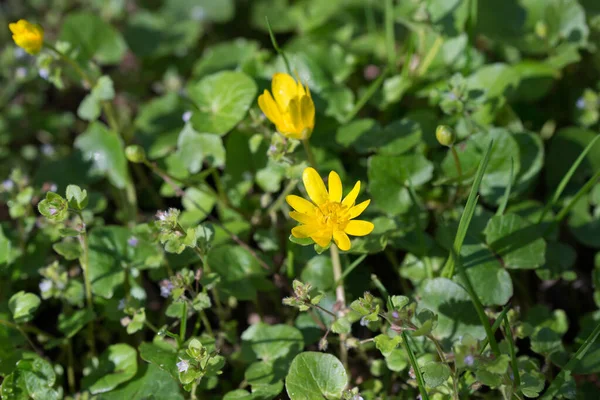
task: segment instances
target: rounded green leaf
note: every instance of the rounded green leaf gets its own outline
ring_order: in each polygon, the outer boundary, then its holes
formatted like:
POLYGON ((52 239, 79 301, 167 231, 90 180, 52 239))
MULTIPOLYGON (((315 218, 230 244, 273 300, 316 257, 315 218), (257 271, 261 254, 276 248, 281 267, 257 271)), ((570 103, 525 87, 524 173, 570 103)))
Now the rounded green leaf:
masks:
POLYGON ((83 386, 89 390, 92 394, 97 394, 107 392, 113 389, 122 383, 128 381, 135 376, 138 368, 137 361, 137 350, 126 344, 117 344, 111 346, 101 355, 98 367, 83 379, 83 386))
POLYGON ((418 307, 428 309, 438 314, 438 322, 437 326, 433 331, 433 335, 438 338, 456 338, 468 333, 479 340, 485 338, 485 332, 482 326, 468 294, 465 289, 453 281, 443 278, 436 278, 425 282, 419 292, 422 299, 418 307))
POLYGON ((286 379, 286 390, 291 400, 300 400, 339 399, 344 389, 348 383, 348 377, 345 369, 341 362, 334 356, 330 354, 314 352, 304 352, 295 357, 291 364, 289 372, 286 379))
POLYGON ((191 121, 194 129, 198 132, 224 135, 236 126, 244 117, 255 99, 257 92, 257 87, 254 81, 242 72, 225 71, 205 77, 200 81, 188 87, 188 93, 190 98, 199 109, 194 111, 191 121))
POLYGON ((9 303, 9 308, 12 314, 14 321, 19 324, 32 320, 36 311, 38 308, 41 302, 40 298, 36 295, 32 293, 27 293, 23 291, 19 291, 10 298, 9 303))
POLYGON ((115 64, 119 62, 123 56, 127 47, 125 41, 117 30, 98 16, 90 12, 77 12, 75 13, 69 13, 65 20, 61 24, 62 28, 59 37, 60 40, 69 42, 77 52, 87 59, 93 58, 103 64, 115 64))
POLYGON ((300 352, 304 346, 302 333, 297 328, 287 325, 280 324, 276 325, 268 325, 263 323, 259 323, 249 327, 242 335, 243 345, 245 352, 251 351, 255 357, 267 361, 272 361, 281 358, 290 357, 300 352))

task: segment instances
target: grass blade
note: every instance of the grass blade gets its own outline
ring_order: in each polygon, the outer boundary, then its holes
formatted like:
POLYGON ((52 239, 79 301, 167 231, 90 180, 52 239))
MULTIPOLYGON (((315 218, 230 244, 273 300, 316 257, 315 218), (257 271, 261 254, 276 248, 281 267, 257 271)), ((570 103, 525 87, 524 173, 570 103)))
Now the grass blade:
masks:
MULTIPOLYGON (((493 335, 497 331, 500 326, 502 322, 504 317, 510 309, 510 304, 507 304, 500 313, 491 328, 493 335)), ((483 340, 480 352, 480 354, 483 354, 489 343, 487 337, 483 340)))
POLYGON ((592 333, 588 337, 582 345, 554 379, 549 387, 544 394, 541 399, 544 400, 554 399, 556 394, 560 389, 575 366, 583 357, 600 334, 600 324, 598 324, 592 333))
POLYGON ((402 331, 402 344, 409 357, 410 363, 414 371, 422 400, 429 400, 429 398, 425 386, 425 382, 417 362, 414 354, 408 342, 408 337, 405 331, 402 331))
POLYGON ((512 183, 514 178, 514 160, 511 156, 511 165, 509 181, 499 208, 498 209, 496 213, 496 216, 502 216, 507 206, 512 187, 512 183))
POLYGON ((514 384, 517 389, 521 385, 520 376, 516 354, 515 344, 514 341, 508 318, 505 314, 503 318, 504 324, 504 333, 506 338, 509 345, 509 350, 511 358, 511 364, 513 372, 514 380, 514 384))
POLYGON ((283 59, 286 66, 287 71, 290 76, 294 76, 292 71, 288 60, 287 57, 284 52, 279 46, 277 42, 268 19, 269 18, 265 16, 265 18, 270 38, 273 46, 277 53, 282 56, 283 59))
POLYGON ((538 224, 542 222, 547 213, 556 202, 559 198, 577 169, 583 161, 585 157, 594 145, 599 138, 600 140, 600 135, 598 135, 590 142, 576 160, 571 167, 564 176, 549 202, 547 202, 537 222, 538 224))
POLYGON ((394 13, 393 0, 385 0, 385 38, 386 48, 388 59, 388 67, 391 71, 395 71, 396 67, 396 48, 395 44, 394 23, 394 13))
POLYGON ((479 166, 464 210, 460 220, 458 229, 455 238, 452 251, 442 270, 442 277, 450 278, 454 275, 456 263, 460 253, 469 225, 474 213, 478 197, 477 194, 486 168, 490 157, 493 144, 493 139, 489 145, 479 166))

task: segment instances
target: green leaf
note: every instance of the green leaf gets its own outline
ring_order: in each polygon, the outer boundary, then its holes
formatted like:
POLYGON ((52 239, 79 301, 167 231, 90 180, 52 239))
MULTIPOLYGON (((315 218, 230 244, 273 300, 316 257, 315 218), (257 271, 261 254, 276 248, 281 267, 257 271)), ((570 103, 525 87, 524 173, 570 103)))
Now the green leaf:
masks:
POLYGON ((56 376, 53 367, 50 363, 38 356, 33 356, 32 358, 19 360, 16 365, 16 369, 13 374, 14 378, 11 386, 16 386, 16 393, 3 384, 2 389, 3 398, 10 399, 40 399, 57 400, 60 398, 58 392, 52 388, 56 380, 56 376), (22 390, 28 394, 22 393, 23 397, 14 396, 22 390))
POLYGON ((251 300, 256 299, 258 289, 263 290, 270 288, 272 284, 265 278, 266 272, 252 255, 244 249, 238 246, 228 245, 217 247, 210 252, 208 256, 208 262, 212 269, 221 276, 221 282, 219 287, 225 294, 234 296, 239 300, 251 300))
POLYGON ((134 267, 138 269, 152 268, 159 264, 162 256, 159 248, 155 243, 151 243, 144 238, 135 236, 132 231, 124 227, 116 226, 105 226, 92 229, 88 234, 89 258, 89 276, 92 286, 92 293, 105 298, 112 298, 117 287, 123 284, 125 277, 125 268, 134 267), (134 247, 128 243, 132 237, 136 238, 137 242, 134 247))
POLYGON ((396 349, 402 340, 401 336, 399 335, 392 337, 387 336, 389 335, 384 334, 380 334, 373 339, 378 350, 380 350, 383 356, 386 357, 390 356, 393 350, 396 349))
POLYGON ((143 342, 139 347, 140 356, 144 361, 148 362, 165 371, 174 379, 178 379, 178 370, 176 365, 178 361, 177 354, 174 348, 171 348, 169 344, 163 343, 153 343, 143 342))
POLYGON ((93 58, 102 64, 115 64, 119 63, 127 48, 126 43, 118 31, 95 14, 88 12, 71 12, 61 24, 61 31, 59 35, 59 40, 69 42, 72 46, 83 58, 88 59, 93 58))
POLYGON ((184 128, 179 135, 177 155, 179 157, 190 173, 195 174, 201 170, 203 162, 206 161, 212 166, 221 167, 225 166, 225 149, 221 137, 217 135, 208 133, 199 133, 195 131, 191 124, 186 124, 184 128))
POLYGON ((448 365, 444 363, 431 361, 422 366, 421 369, 425 382, 428 387, 434 388, 441 385, 448 380, 451 374, 451 371, 448 365))
POLYGON ((523 218, 515 214, 509 213, 502 216, 494 216, 489 222, 484 231, 486 241, 490 248, 497 256, 502 258, 504 264, 507 268, 518 269, 534 269, 544 264, 545 260, 546 244, 539 231, 538 227, 529 223, 523 218))
POLYGON ((330 256, 323 256, 319 255, 310 259, 302 271, 300 278, 303 282, 311 284, 316 290, 325 291, 333 287, 334 283, 332 262, 330 256))
POLYGON ((394 349, 386 358, 385 356, 385 361, 387 366, 391 371, 398 372, 405 370, 409 364, 409 360, 406 353, 403 349, 394 349))
POLYGON ((87 205, 89 201, 86 189, 82 190, 78 185, 68 185, 66 189, 66 197, 68 202, 71 207, 80 210, 84 209, 87 205))
POLYGON ((76 241, 72 240, 63 240, 63 241, 56 243, 52 245, 53 249, 60 255, 64 257, 67 260, 75 260, 79 258, 82 253, 82 249, 80 243, 76 241))
POLYGON ((302 333, 298 329, 288 325, 268 325, 263 323, 259 323, 249 327, 241 336, 243 342, 242 345, 246 352, 250 352, 257 358, 271 362, 280 358, 290 358, 299 353, 304 346, 302 333))
POLYGON ((82 119, 86 121, 93 121, 99 118, 101 114, 101 106, 97 98, 91 94, 87 94, 84 98, 79 105, 77 111, 77 116, 82 119))
POLYGON ((64 334, 65 338, 71 338, 77 334, 80 330, 90 322, 94 320, 96 316, 95 316, 94 312, 88 309, 83 310, 78 310, 67 316, 66 314, 62 313, 59 315, 58 322, 58 329, 64 334))
POLYGON ((60 222, 64 220, 68 217, 68 202, 59 195, 55 193, 51 192, 47 192, 45 199, 38 203, 38 211, 45 217, 51 220, 56 222, 60 222))
POLYGON ((218 43, 206 49, 193 67, 193 72, 194 76, 202 76, 228 69, 236 69, 240 66, 245 70, 243 66, 258 55, 259 47, 258 42, 239 37, 231 41, 218 43))
POLYGON ((422 300, 418 307, 429 309, 438 315, 438 322, 437 326, 433 331, 433 335, 438 338, 456 338, 468 333, 477 339, 483 339, 485 336, 485 330, 481 325, 477 314, 468 294, 462 287, 450 280, 443 278, 437 278, 425 282, 423 286, 419 291, 422 300))
POLYGON ((93 171, 99 175, 106 176, 112 184, 119 188, 124 188, 128 181, 127 161, 124 154, 124 147, 122 141, 116 133, 109 130, 104 124, 97 122, 93 122, 88 127, 85 132, 79 135, 75 141, 75 146, 82 151, 84 159, 91 161, 93 164, 93 171))
POLYGON ((97 80, 95 85, 92 89, 91 94, 97 99, 101 101, 108 101, 113 99, 115 95, 114 85, 112 80, 108 75, 103 75, 97 80))
POLYGON ((311 352, 304 352, 295 357, 290 367, 285 384, 287 393, 291 400, 319 399, 323 398, 330 399, 339 399, 348 382, 348 377, 344 367, 340 361, 334 356, 330 354, 311 352))
POLYGON ((205 293, 201 292, 194 298, 192 305, 193 309, 200 311, 205 309, 209 309, 211 306, 211 300, 209 296, 205 293))
POLYGON ((9 263, 11 260, 11 242, 5 235, 3 230, 1 226, 0 227, 0 267, 4 264, 9 263))
POLYGON ((421 154, 408 154, 410 155, 392 156, 387 156, 379 155, 371 157, 368 164, 369 190, 373 197, 374 206, 388 214, 400 214, 409 211, 412 206, 412 202, 409 195, 407 187, 410 181, 414 188, 421 186, 427 182, 432 178, 433 170, 433 164, 421 154))
POLYGON ((141 366, 134 377, 126 383, 107 393, 103 393, 98 396, 98 400, 120 400, 124 399, 131 400, 146 400, 150 399, 173 400, 183 400, 184 398, 180 392, 179 383, 170 377, 168 373, 161 370, 155 365, 151 364, 141 366))
POLYGON ((255 100, 257 89, 256 85, 252 79, 242 72, 225 71, 205 77, 200 81, 188 87, 189 98, 197 104, 198 110, 194 111, 191 121, 192 125, 196 131, 224 135, 232 129, 243 119, 251 105, 255 100))
POLYGON ((128 381, 135 376, 138 369, 137 360, 137 353, 135 349, 126 344, 116 344, 110 346, 100 357, 98 367, 93 370, 89 375, 83 378, 83 387, 87 389, 93 394, 98 394, 110 391, 124 382, 128 381))
POLYGON ((40 298, 36 295, 32 293, 27 293, 24 291, 19 291, 10 298, 8 303, 13 319, 18 325, 32 320, 41 302, 40 298))

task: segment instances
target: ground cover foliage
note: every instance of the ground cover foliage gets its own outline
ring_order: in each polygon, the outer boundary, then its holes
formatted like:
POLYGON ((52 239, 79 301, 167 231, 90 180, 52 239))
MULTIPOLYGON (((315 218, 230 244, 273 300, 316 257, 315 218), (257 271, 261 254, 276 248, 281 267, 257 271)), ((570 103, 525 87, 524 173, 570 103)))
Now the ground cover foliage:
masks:
POLYGON ((292 399, 597 399, 600 349, 600 143, 600 4, 595 0, 146 0, 7 0, 0 5, 0 75, 0 395, 1 399, 292 399))

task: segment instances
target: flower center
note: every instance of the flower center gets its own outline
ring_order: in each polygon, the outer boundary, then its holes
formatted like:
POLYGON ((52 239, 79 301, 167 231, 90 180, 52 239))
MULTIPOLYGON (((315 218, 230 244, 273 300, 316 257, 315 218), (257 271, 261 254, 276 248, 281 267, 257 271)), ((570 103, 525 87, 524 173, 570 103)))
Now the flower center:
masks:
POLYGON ((319 207, 322 214, 321 224, 333 230, 343 230, 348 221, 348 214, 347 216, 348 207, 343 205, 338 202, 329 202, 329 201, 319 207))

